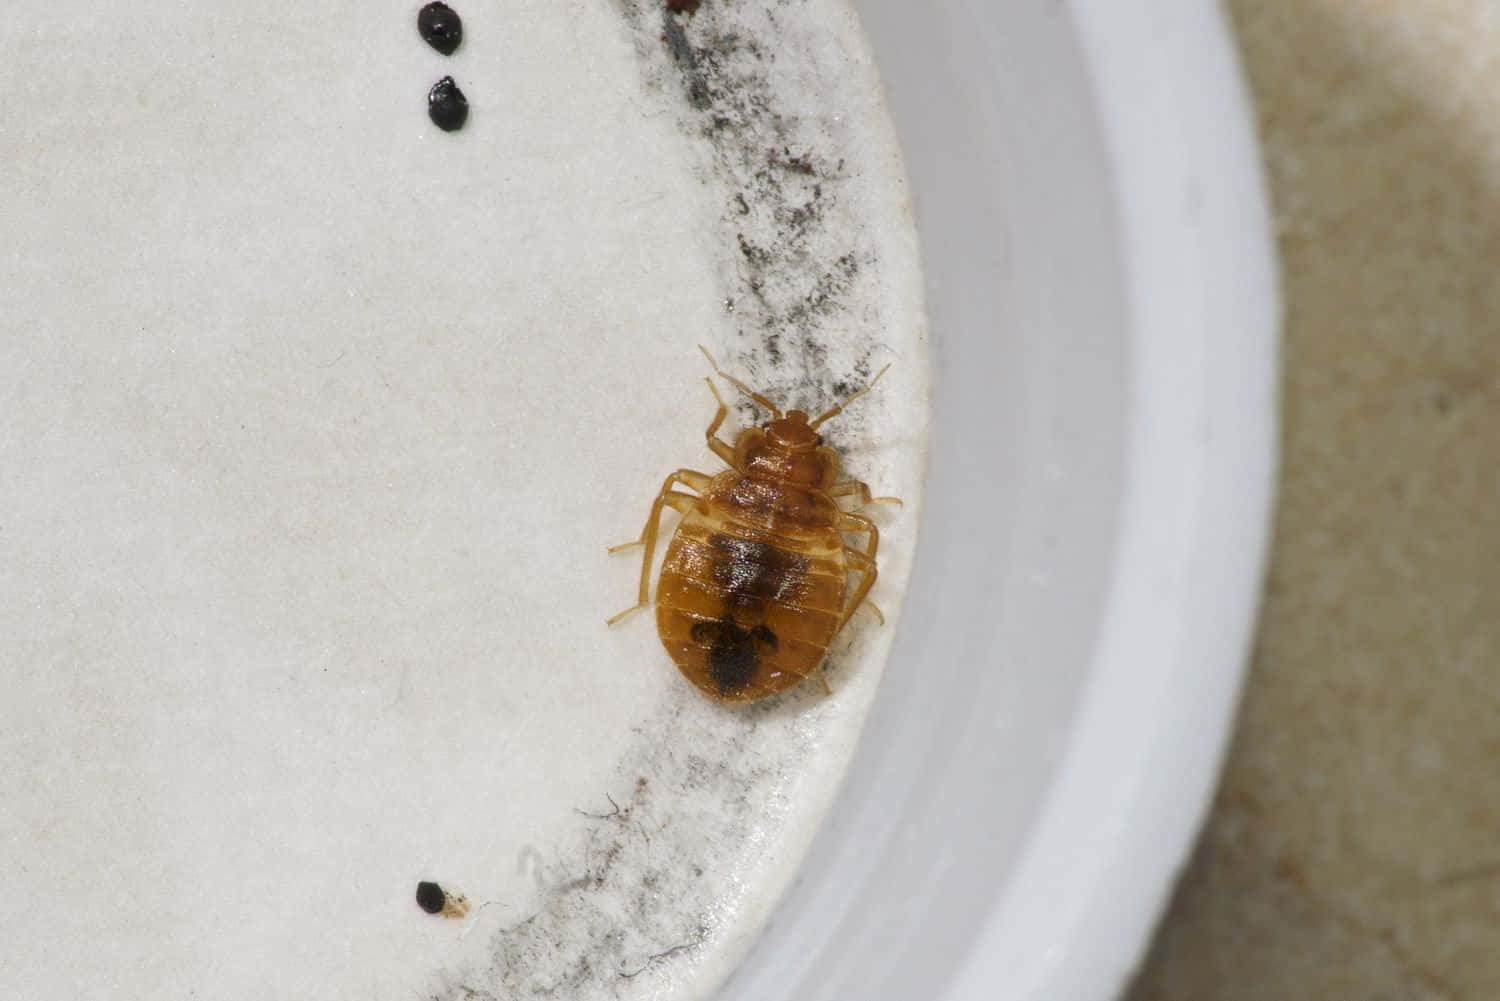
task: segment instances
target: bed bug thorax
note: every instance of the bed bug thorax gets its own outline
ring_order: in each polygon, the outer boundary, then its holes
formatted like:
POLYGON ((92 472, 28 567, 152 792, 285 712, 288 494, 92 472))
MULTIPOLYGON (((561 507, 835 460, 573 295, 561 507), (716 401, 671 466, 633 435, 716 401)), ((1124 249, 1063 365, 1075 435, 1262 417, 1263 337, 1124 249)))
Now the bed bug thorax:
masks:
POLYGON ((828 691, 820 668, 831 643, 862 604, 883 622, 879 609, 865 600, 877 578, 878 529, 858 508, 874 502, 901 503, 895 498, 873 497, 864 482, 840 478, 840 457, 820 436, 818 428, 872 389, 889 366, 884 367, 867 386, 814 419, 800 409, 783 412, 772 401, 725 371, 699 346, 717 374, 771 413, 770 421, 741 431, 732 445, 717 435, 729 411, 710 378, 706 380, 718 406, 705 435, 708 447, 730 467, 715 476, 683 468, 667 476, 653 504, 640 539, 612 548, 611 552, 644 545, 638 602, 609 620, 611 625, 648 603, 650 575, 662 511, 669 506, 683 515, 666 549, 657 589, 657 627, 662 642, 683 674, 710 698, 727 702, 747 702, 775 695, 815 673, 828 691), (863 545, 850 546, 844 535, 863 536, 863 545))

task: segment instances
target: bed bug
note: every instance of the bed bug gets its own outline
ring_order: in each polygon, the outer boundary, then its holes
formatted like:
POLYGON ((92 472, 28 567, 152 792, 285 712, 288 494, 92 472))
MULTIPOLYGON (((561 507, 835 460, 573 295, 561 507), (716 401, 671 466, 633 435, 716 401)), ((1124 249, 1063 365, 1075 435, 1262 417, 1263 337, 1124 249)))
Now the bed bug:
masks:
POLYGON ((840 457, 823 439, 817 429, 872 389, 889 366, 842 403, 814 418, 799 410, 782 411, 771 400, 728 373, 700 346, 714 372, 771 413, 770 421, 741 431, 732 444, 717 435, 729 411, 711 378, 705 379, 718 407, 705 433, 708 448, 730 467, 715 476, 681 468, 664 479, 639 538, 609 551, 644 546, 638 603, 608 620, 610 626, 648 604, 650 575, 663 508, 672 508, 683 515, 666 549, 657 587, 657 627, 661 641, 682 673, 707 696, 721 702, 749 702, 777 694, 816 674, 828 693, 821 666, 830 644, 863 604, 883 623, 883 614, 865 600, 877 578, 878 527, 865 515, 839 507, 839 501, 901 503, 897 498, 873 497, 866 483, 840 477, 840 457), (849 546, 844 534, 863 537, 863 545, 849 546))

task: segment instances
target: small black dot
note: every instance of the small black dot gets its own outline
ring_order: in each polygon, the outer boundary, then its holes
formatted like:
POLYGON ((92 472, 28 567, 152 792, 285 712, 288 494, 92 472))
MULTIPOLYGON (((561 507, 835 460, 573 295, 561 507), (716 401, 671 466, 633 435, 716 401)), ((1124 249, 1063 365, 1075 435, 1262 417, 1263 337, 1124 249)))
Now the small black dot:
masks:
POLYGON ((462 22, 458 14, 446 4, 441 2, 431 2, 422 7, 419 12, 417 22, 420 35, 431 47, 445 55, 451 55, 460 45, 463 33, 462 22))
POLYGON ((428 94, 429 116, 433 123, 445 131, 456 131, 464 126, 468 113, 468 103, 466 97, 458 87, 451 76, 445 76, 432 86, 428 94))
POLYGON ((446 895, 440 885, 434 882, 423 881, 418 883, 416 890, 416 902, 421 909, 430 914, 436 914, 442 911, 446 902, 446 895))

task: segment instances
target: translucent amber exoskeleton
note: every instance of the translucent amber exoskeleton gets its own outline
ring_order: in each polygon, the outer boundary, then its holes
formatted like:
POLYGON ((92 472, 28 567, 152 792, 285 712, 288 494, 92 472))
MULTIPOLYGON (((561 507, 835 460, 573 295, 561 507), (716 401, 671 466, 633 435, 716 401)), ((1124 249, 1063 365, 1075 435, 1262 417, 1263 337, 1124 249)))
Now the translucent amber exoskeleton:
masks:
POLYGON ((657 588, 657 626, 662 642, 683 674, 709 697, 725 702, 746 702, 774 695, 820 672, 830 644, 866 598, 877 577, 878 528, 867 516, 841 507, 839 501, 900 503, 894 498, 874 498, 864 482, 839 478, 840 458, 816 430, 873 387, 885 368, 869 385, 816 419, 797 409, 786 412, 720 368, 708 357, 716 372, 773 414, 770 422, 741 432, 733 445, 717 436, 728 410, 709 379, 718 408, 705 434, 709 448, 731 467, 715 476, 682 468, 666 478, 654 502, 640 539, 613 549, 645 546, 638 603, 608 621, 612 624, 648 604, 649 580, 661 512, 669 506, 683 515, 667 548, 657 588), (863 545, 849 546, 845 534, 863 538, 863 545))

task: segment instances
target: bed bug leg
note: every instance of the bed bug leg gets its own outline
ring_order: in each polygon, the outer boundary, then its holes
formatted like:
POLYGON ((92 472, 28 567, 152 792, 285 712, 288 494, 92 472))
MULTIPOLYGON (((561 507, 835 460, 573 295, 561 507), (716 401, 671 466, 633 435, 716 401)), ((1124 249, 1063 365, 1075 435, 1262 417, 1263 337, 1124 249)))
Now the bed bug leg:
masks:
POLYGON ((878 497, 872 496, 868 485, 859 480, 851 480, 838 483, 829 489, 829 496, 836 498, 851 496, 857 497, 860 505, 864 506, 874 503, 893 504, 897 506, 904 506, 901 498, 885 496, 878 497))
POLYGON ((873 563, 857 571, 860 579, 853 596, 843 612, 838 624, 840 632, 856 611, 863 605, 868 605, 879 621, 883 626, 885 620, 882 612, 870 602, 866 601, 866 597, 878 578, 878 572, 873 563))
POLYGON ((711 379, 706 377, 705 380, 717 404, 717 412, 705 432, 705 436, 708 447, 722 460, 731 467, 734 463, 734 449, 733 445, 717 437, 716 433, 723 423, 728 413, 728 407, 722 399, 711 379))
POLYGON ((606 620, 606 625, 612 627, 634 612, 646 607, 646 603, 643 602, 632 606, 612 616, 606 620))
POLYGON ((867 533, 868 540, 864 550, 845 550, 851 556, 849 561, 853 572, 859 575, 859 582, 839 621, 837 629, 841 631, 858 608, 864 603, 878 576, 876 561, 879 539, 878 527, 869 519, 856 513, 842 513, 839 518, 838 527, 841 531, 851 533, 867 533))
POLYGON ((609 552, 616 552, 638 545, 645 546, 642 567, 638 603, 607 619, 607 625, 613 626, 631 613, 648 605, 650 573, 662 509, 669 506, 683 514, 703 503, 700 497, 671 489, 679 482, 700 493, 707 489, 712 479, 709 475, 686 469, 679 469, 666 478, 653 503, 641 536, 638 540, 611 547, 609 552))
MULTIPOLYGON (((873 564, 863 551, 845 547, 843 551, 851 572, 863 576, 873 568, 873 564)), ((859 607, 868 609, 883 627, 886 623, 886 619, 881 609, 873 601, 865 600, 859 607)))

